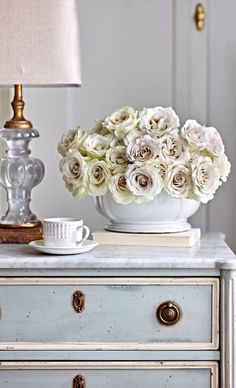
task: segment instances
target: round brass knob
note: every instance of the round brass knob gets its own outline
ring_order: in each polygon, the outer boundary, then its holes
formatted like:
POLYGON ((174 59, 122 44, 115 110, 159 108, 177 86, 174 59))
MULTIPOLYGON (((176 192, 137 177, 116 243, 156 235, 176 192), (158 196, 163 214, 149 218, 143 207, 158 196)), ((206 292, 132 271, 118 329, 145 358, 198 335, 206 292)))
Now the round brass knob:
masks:
POLYGON ((181 316, 180 308, 176 303, 169 301, 163 303, 158 307, 157 312, 157 317, 160 323, 164 325, 175 325, 179 320, 181 316))

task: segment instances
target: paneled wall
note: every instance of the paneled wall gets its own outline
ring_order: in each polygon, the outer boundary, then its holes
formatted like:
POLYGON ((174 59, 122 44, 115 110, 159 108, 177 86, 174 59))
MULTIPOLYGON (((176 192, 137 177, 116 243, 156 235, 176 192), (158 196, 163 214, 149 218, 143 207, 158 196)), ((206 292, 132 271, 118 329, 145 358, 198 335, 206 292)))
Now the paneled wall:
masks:
MULTIPOLYGON (((123 105, 132 105, 139 109, 145 106, 163 105, 175 107, 183 122, 188 117, 195 118, 202 122, 212 123, 222 131, 231 161, 234 165, 234 128, 235 116, 234 101, 236 102, 234 82, 234 62, 236 62, 236 29, 234 21, 236 12, 236 6, 232 0, 203 0, 207 13, 206 29, 199 33, 194 26, 193 15, 197 1, 189 0, 78 0, 81 36, 83 83, 80 89, 29 89, 25 90, 26 113, 42 136, 32 142, 33 155, 42 158, 46 167, 46 175, 42 183, 33 192, 32 209, 42 218, 49 216, 81 216, 92 229, 102 228, 105 221, 94 209, 91 197, 78 202, 65 188, 58 167, 60 157, 57 153, 57 143, 64 131, 79 124, 85 128, 106 114, 123 105), (222 22, 221 16, 223 12, 224 17, 222 22)), ((234 238, 234 216, 233 197, 235 188, 233 171, 229 183, 220 188, 215 201, 203 206, 193 221, 193 225, 201 225, 202 229, 222 230, 227 234, 229 242, 236 249, 234 238)))
POLYGON ((226 238, 236 252, 236 207, 234 203, 236 196, 236 154, 235 150, 236 144, 236 79, 235 75, 236 63, 236 2, 233 0, 209 0, 209 66, 208 87, 209 109, 208 116, 209 122, 218 127, 222 134, 225 142, 227 153, 232 165, 231 173, 228 182, 217 192, 214 201, 209 202, 209 213, 208 222, 210 230, 223 230, 226 234, 226 238))
MULTIPOLYGON (((195 119, 204 124, 207 122, 208 114, 208 88, 207 84, 208 66, 208 22, 200 33, 196 28, 194 20, 195 9, 197 4, 195 0, 188 1, 186 0, 173 1, 173 23, 174 27, 173 42, 173 48, 174 52, 173 61, 173 105, 180 116, 182 124, 189 118, 195 119)), ((193 226, 200 226, 203 232, 208 229, 208 207, 205 205, 201 205, 200 209, 194 217, 191 222, 193 226)), ((207 13, 208 5, 208 0, 202 1, 207 13)))

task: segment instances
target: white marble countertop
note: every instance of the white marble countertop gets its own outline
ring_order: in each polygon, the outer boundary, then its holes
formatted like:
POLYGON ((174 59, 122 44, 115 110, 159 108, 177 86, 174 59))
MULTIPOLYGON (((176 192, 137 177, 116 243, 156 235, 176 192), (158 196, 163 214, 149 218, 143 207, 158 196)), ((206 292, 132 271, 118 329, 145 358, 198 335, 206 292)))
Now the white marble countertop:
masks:
POLYGON ((56 256, 43 254, 36 251, 28 245, 14 244, 0 244, 0 269, 7 269, 11 268, 22 269, 31 269, 48 268, 52 269, 71 268, 97 268, 178 268, 197 268, 208 269, 213 268, 236 269, 236 257, 224 241, 223 235, 219 233, 204 235, 199 243, 192 248, 160 247, 114 246, 107 246, 101 245, 89 252, 77 255, 56 256))

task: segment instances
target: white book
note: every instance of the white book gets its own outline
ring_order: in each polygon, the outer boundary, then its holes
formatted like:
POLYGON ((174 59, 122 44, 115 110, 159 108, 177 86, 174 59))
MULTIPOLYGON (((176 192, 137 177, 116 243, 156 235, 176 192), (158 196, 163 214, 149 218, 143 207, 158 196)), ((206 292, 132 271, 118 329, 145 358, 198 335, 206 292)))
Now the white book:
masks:
POLYGON ((164 233, 160 234, 154 233, 122 233, 107 231, 97 231, 92 234, 93 240, 101 244, 106 245, 129 245, 140 246, 179 247, 191 247, 196 244, 199 240, 201 236, 201 232, 200 228, 193 228, 187 231, 175 233, 164 233))

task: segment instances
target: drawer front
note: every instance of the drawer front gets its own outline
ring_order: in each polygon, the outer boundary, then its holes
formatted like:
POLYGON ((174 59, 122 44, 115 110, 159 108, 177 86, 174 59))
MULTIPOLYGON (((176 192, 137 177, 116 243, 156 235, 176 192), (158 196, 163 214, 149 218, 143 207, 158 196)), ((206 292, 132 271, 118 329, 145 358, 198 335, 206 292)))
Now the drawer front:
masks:
POLYGON ((219 288, 218 279, 212 279, 142 278, 127 278, 53 279, 42 278, 20 279, 1 279, 0 284, 0 306, 1 310, 0 325, 0 349, 51 349, 92 350, 96 349, 105 350, 113 349, 128 350, 143 349, 147 350, 164 349, 216 349, 218 345, 218 300, 219 288))
POLYGON ((0 387, 9 388, 110 388, 119 388, 123 387, 132 388, 174 388, 178 387, 185 388, 192 388, 194 383, 194 388, 218 388, 218 368, 216 363, 190 362, 177 362, 129 363, 121 363, 18 363, 2 363, 0 367, 0 387))

